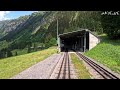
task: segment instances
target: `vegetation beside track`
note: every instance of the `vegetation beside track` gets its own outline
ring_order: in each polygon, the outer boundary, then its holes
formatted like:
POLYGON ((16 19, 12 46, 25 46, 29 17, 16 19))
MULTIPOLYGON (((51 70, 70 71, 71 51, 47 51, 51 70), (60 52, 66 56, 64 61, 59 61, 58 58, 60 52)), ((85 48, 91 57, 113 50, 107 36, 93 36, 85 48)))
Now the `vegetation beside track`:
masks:
POLYGON ((72 62, 74 65, 76 70, 77 76, 78 74, 78 79, 90 79, 90 74, 86 68, 81 60, 79 60, 79 58, 73 53, 70 54, 72 62))
POLYGON ((0 59, 0 79, 6 79, 11 77, 17 74, 33 65, 43 60, 53 54, 57 52, 56 47, 51 47, 49 48, 44 50, 31 53, 18 56, 8 58, 2 59, 0 59))
POLYGON ((85 55, 87 55, 87 56, 92 58, 108 67, 112 70, 120 74, 120 40, 111 40, 107 37, 109 36, 103 35, 99 36, 101 37, 101 43, 99 43, 96 47, 91 50, 86 52, 85 55))

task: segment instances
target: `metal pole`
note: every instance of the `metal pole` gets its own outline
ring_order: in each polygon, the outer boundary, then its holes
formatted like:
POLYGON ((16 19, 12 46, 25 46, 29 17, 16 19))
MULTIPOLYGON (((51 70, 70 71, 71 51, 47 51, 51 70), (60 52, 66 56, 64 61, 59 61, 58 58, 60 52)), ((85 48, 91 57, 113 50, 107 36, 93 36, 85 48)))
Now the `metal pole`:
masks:
MULTIPOLYGON (((57 49, 58 50, 59 50, 59 44, 58 33, 58 18, 57 21, 57 46, 58 44, 57 49)), ((57 51, 57 52, 58 52, 58 51, 57 51)))
MULTIPOLYGON (((58 40, 58 18, 57 20, 57 42, 58 40)), ((58 45, 58 42, 57 43, 58 45)))

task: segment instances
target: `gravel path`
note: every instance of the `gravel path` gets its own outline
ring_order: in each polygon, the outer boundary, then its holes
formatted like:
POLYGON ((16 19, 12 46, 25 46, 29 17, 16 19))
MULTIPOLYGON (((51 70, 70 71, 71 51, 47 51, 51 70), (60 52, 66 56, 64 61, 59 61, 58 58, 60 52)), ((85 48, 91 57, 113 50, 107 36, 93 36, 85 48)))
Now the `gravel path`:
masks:
POLYGON ((57 63, 60 59, 62 55, 63 54, 53 54, 53 55, 42 61, 38 63, 23 71, 17 75, 11 78, 12 79, 48 79, 53 69, 56 65, 57 63))

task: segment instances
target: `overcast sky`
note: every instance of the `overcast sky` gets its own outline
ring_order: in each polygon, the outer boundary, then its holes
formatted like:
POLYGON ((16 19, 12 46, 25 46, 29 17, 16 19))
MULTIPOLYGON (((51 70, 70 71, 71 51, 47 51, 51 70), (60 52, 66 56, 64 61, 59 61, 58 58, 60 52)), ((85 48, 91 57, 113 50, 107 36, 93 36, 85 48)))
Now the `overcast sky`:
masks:
POLYGON ((0 21, 4 20, 13 19, 20 17, 20 16, 29 15, 34 12, 37 12, 35 11, 0 11, 0 21))

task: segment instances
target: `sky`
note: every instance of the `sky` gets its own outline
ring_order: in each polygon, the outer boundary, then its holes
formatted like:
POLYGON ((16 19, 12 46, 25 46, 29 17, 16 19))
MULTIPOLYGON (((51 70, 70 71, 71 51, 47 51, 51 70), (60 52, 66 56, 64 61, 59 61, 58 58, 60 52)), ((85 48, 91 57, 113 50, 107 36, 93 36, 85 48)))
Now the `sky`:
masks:
POLYGON ((17 18, 21 16, 28 15, 29 15, 34 12, 37 12, 35 11, 0 11, 0 21, 4 20, 8 20, 17 18))

